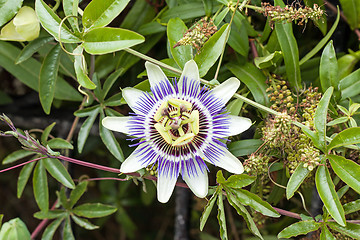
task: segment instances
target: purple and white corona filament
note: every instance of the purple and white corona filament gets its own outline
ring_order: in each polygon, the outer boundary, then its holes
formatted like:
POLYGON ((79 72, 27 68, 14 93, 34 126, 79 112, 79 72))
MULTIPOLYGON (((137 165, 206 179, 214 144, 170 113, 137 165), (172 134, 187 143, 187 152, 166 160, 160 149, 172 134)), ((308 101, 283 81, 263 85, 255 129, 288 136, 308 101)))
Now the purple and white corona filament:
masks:
POLYGON ((192 60, 185 64, 183 72, 178 82, 173 86, 159 67, 149 62, 145 63, 152 93, 148 93, 134 88, 124 88, 123 93, 124 98, 135 114, 127 117, 105 117, 102 122, 103 126, 111 130, 121 132, 132 136, 139 141, 135 150, 121 165, 120 171, 126 173, 133 172, 153 164, 158 163, 158 175, 157 192, 158 200, 164 203, 168 201, 172 193, 179 174, 181 174, 183 179, 196 196, 202 198, 206 196, 208 191, 208 179, 206 162, 216 165, 232 173, 239 174, 243 173, 243 167, 240 161, 227 150, 226 146, 221 140, 229 136, 236 135, 248 129, 251 125, 250 119, 230 115, 225 112, 225 105, 237 90, 240 84, 239 79, 231 78, 211 90, 200 87, 200 79, 197 64, 192 60))

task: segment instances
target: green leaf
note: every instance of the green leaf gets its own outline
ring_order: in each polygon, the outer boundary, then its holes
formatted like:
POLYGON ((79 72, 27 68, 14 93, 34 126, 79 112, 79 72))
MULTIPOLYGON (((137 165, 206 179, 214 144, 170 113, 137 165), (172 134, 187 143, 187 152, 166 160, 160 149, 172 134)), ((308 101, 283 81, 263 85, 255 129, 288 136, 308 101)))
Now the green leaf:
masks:
POLYGON ((355 0, 340 0, 342 10, 347 20, 347 22, 350 26, 352 30, 353 30, 360 27, 360 5, 359 1, 355 0))
POLYGON ((223 175, 222 170, 219 170, 216 175, 216 182, 219 184, 223 184, 227 181, 226 180, 223 175))
POLYGON ((255 152, 263 143, 263 141, 259 139, 247 139, 238 141, 231 142, 228 146, 228 148, 231 153, 237 157, 242 156, 250 155, 250 154, 255 152))
POLYGON ((321 225, 321 223, 316 222, 313 220, 306 220, 308 221, 303 221, 297 222, 287 227, 280 232, 277 237, 280 238, 288 238, 306 234, 310 232, 316 231, 321 225))
POLYGON ((63 218, 59 218, 57 219, 47 226, 43 233, 42 238, 41 240, 52 240, 55 233, 58 228, 62 222, 65 218, 64 216, 63 218))
POLYGON ((328 226, 332 229, 337 231, 341 233, 356 239, 359 239, 360 233, 360 225, 358 224, 350 223, 346 223, 346 226, 342 226, 337 223, 333 222, 328 222, 328 226))
POLYGON ((360 127, 356 127, 352 128, 349 128, 337 134, 329 144, 328 147, 328 151, 332 150, 332 149, 344 146, 353 145, 351 144, 356 144, 360 143, 360 127))
POLYGON ((181 69, 183 69, 186 62, 192 59, 193 55, 192 47, 190 45, 174 47, 177 42, 181 39, 182 39, 184 34, 188 29, 184 23, 180 18, 173 18, 175 19, 170 19, 167 25, 167 33, 169 44, 170 51, 172 56, 177 64, 181 69))
POLYGON ((195 56, 194 60, 197 64, 199 68, 199 71, 200 77, 204 77, 209 70, 215 63, 220 56, 223 50, 223 47, 226 41, 226 36, 228 29, 229 25, 228 24, 224 24, 213 36, 211 36, 201 49, 200 53, 195 56))
POLYGON ((282 61, 283 55, 281 51, 280 51, 276 51, 263 57, 256 57, 254 60, 254 62, 257 68, 261 69, 270 68, 268 67, 275 66, 281 59, 282 61))
POLYGON ((275 23, 275 30, 281 49, 284 54, 283 56, 286 69, 287 79, 292 87, 296 89, 301 89, 301 80, 299 60, 299 53, 297 43, 292 30, 292 23, 284 23, 275 23))
MULTIPOLYGON (((338 7, 338 12, 337 17, 334 23, 329 31, 324 38, 320 41, 318 43, 315 47, 300 60, 299 65, 301 65, 308 61, 311 58, 318 52, 323 48, 333 34, 335 30, 336 29, 340 19, 340 11, 338 7)), ((341 70, 340 67, 339 69, 341 70)))
MULTIPOLYGON (((231 115, 238 116, 240 114, 242 107, 244 103, 245 102, 241 99, 235 98, 237 99, 232 100, 228 103, 226 107, 226 111, 231 115)), ((242 95, 243 97, 247 97, 248 94, 247 93, 242 95)))
POLYGON ((98 112, 99 110, 99 105, 95 105, 95 106, 88 107, 83 109, 78 110, 74 112, 74 115, 78 117, 86 117, 91 116, 94 112, 98 112))
POLYGON ((357 70, 353 72, 344 78, 340 80, 339 87, 339 88, 341 91, 341 95, 342 99, 350 98, 358 95, 359 93, 360 95, 360 69, 357 69, 357 70))
POLYGON ((6 23, 13 18, 21 7, 23 2, 23 0, 13 0, 9 1, 3 0, 0 5, 0 27, 6 23))
POLYGON ((72 231, 70 218, 68 215, 66 219, 65 217, 65 222, 62 235, 63 239, 70 240, 75 240, 75 238, 72 231))
POLYGON ((65 188, 63 187, 61 187, 60 191, 56 191, 56 194, 58 198, 59 203, 64 209, 69 210, 70 210, 69 199, 68 201, 67 195, 65 191, 65 188))
MULTIPOLYGON (((63 9, 66 17, 67 16, 73 16, 77 17, 78 15, 78 10, 79 0, 63 0, 63 9)), ((73 30, 79 32, 78 19, 73 17, 69 17, 68 20, 73 30)))
POLYGON ((226 240, 228 239, 227 232, 226 221, 225 216, 225 212, 223 202, 223 197, 222 192, 220 192, 217 199, 218 209, 218 213, 217 218, 219 223, 220 229, 220 236, 222 240, 226 240))
POLYGON ((74 67, 77 79, 80 85, 86 88, 90 89, 94 89, 97 87, 96 86, 90 79, 87 74, 88 73, 87 68, 86 62, 85 58, 83 54, 83 49, 82 45, 80 45, 73 51, 74 57, 74 67))
POLYGON ((50 133, 56 124, 56 122, 53 122, 53 123, 46 127, 42 133, 41 136, 41 143, 44 145, 46 145, 48 140, 48 138, 50 134, 50 133))
POLYGON ((326 149, 326 133, 327 113, 329 104, 333 90, 333 87, 329 87, 323 95, 317 106, 316 111, 314 117, 314 126, 318 134, 321 147, 322 150, 326 149))
POLYGON ((247 225, 249 229, 253 234, 261 239, 263 239, 263 238, 256 225, 253 219, 253 218, 246 209, 241 203, 238 199, 235 198, 231 192, 227 191, 227 197, 229 204, 235 208, 238 214, 242 216, 246 222, 247 225))
POLYGON ((251 207, 255 210, 263 214, 264 215, 272 217, 280 217, 280 214, 272 208, 272 206, 268 203, 264 201, 258 196, 246 190, 242 189, 237 189, 235 190, 231 190, 231 191, 238 200, 240 202, 244 205, 250 206, 251 207))
POLYGON ((83 25, 86 29, 103 27, 107 25, 114 19, 119 15, 126 6, 130 0, 92 0, 87 6, 84 11, 82 19, 83 25))
POLYGON ((323 51, 320 62, 319 73, 321 85, 323 92, 324 92, 331 86, 333 86, 336 90, 338 87, 339 80, 338 73, 338 65, 336 55, 332 40, 326 46, 323 51))
POLYGON ((357 200, 347 203, 343 205, 345 213, 346 214, 354 213, 355 212, 360 211, 360 199, 357 199, 357 200))
POLYGON ((232 175, 228 178, 224 184, 227 187, 233 188, 235 189, 239 189, 249 185, 255 181, 256 179, 256 177, 247 175, 248 174, 242 174, 238 175, 232 175))
MULTIPOLYGON (((122 98, 122 93, 120 93, 122 92, 118 93, 112 96, 106 100, 104 101, 104 105, 107 106, 117 106, 125 104, 122 102, 126 101, 122 98)), ((106 108, 105 111, 107 110, 106 108)))
POLYGON ((241 82, 243 82, 248 87, 252 94, 256 102, 257 102, 263 105, 267 105, 269 104, 268 95, 266 91, 267 88, 266 79, 265 75, 251 63, 248 62, 243 65, 238 64, 238 63, 231 62, 225 65, 241 82))
POLYGON ((105 205, 100 203, 87 203, 76 207, 73 209, 73 213, 79 216, 89 218, 97 218, 107 216, 112 214, 117 211, 117 208, 113 206, 109 205, 105 205))
POLYGON ((203 212, 202 213, 200 220, 200 231, 202 231, 205 225, 213 207, 215 202, 216 202, 217 196, 219 195, 219 191, 216 191, 212 196, 208 202, 207 203, 205 207, 203 212))
POLYGON ((73 145, 67 141, 63 139, 59 138, 52 138, 54 139, 50 139, 47 144, 51 149, 73 149, 73 145))
POLYGON ((358 56, 360 52, 358 50, 355 54, 351 53, 343 56, 338 59, 339 78, 339 79, 343 79, 344 78, 353 72, 354 68, 359 61, 360 60, 359 56, 358 56))
POLYGON ((108 76, 106 80, 104 81, 102 93, 102 98, 105 99, 108 93, 113 85, 124 72, 125 72, 123 68, 119 68, 121 69, 118 69, 108 76))
MULTIPOLYGON (((198 2, 192 1, 194 2, 182 4, 171 8, 166 11, 160 16, 161 18, 161 22, 163 23, 167 23, 170 19, 178 17, 182 19, 183 20, 196 18, 201 17, 205 15, 205 12, 204 7, 202 2, 198 2)), ((213 8, 213 10, 218 10, 214 8, 213 8)))
POLYGON ((42 0, 36 0, 35 3, 35 10, 38 17, 41 23, 45 30, 49 32, 57 41, 61 41, 62 43, 77 43, 81 42, 81 39, 79 38, 71 32, 65 24, 62 24, 60 29, 60 27, 61 19, 57 16, 49 6, 42 0), (60 30, 61 28, 60 33, 61 40, 59 38, 59 28, 60 30))
POLYGON ((22 169, 19 175, 17 185, 17 197, 20 198, 27 183, 32 171, 34 167, 36 162, 32 162, 27 164, 22 168, 22 169))
POLYGON ((25 150, 18 150, 14 152, 13 152, 5 157, 2 162, 2 164, 7 164, 12 163, 19 160, 31 155, 34 155, 34 152, 29 151, 25 150))
POLYGON ((145 36, 151 35, 153 34, 165 32, 167 28, 163 25, 160 23, 156 21, 152 22, 151 22, 141 25, 139 29, 138 28, 138 33, 139 33, 145 36))
POLYGON ((360 166, 353 161, 345 158, 341 156, 333 155, 328 155, 329 160, 332 167, 332 168, 338 177, 344 182, 357 192, 360 193, 360 166))
POLYGON ((327 123, 327 126, 332 126, 343 123, 347 122, 349 119, 348 117, 344 116, 345 117, 341 117, 331 121, 327 123))
POLYGON ((44 159, 43 160, 44 164, 48 172, 59 182, 65 186, 71 189, 75 189, 75 185, 70 175, 67 170, 64 166, 58 159, 52 158, 46 158, 44 159))
POLYGON ((41 159, 37 164, 34 171, 33 176, 33 186, 34 196, 38 206, 39 206, 40 210, 45 212, 48 211, 49 207, 49 199, 48 184, 47 177, 43 161, 41 159))
POLYGON ((105 28, 98 28, 91 30, 85 34, 84 39, 85 42, 82 45, 87 52, 91 54, 102 54, 111 53, 117 51, 134 46, 141 43, 145 40, 143 36, 135 32, 126 29, 114 28, 107 27, 105 28))
POLYGON ((34 216, 35 218, 43 220, 44 219, 50 219, 61 218, 65 216, 67 214, 65 210, 61 209, 54 209, 56 210, 51 210, 44 212, 45 211, 41 211, 34 213, 34 216))
POLYGON ((240 54, 245 57, 247 57, 249 49, 248 34, 246 25, 247 21, 239 12, 236 12, 234 18, 233 24, 232 24, 230 33, 229 38, 227 42, 234 50, 240 54))
POLYGON ((50 51, 46 56, 43 62, 40 70, 39 91, 39 96, 41 104, 45 113, 49 115, 55 92, 56 81, 57 79, 61 52, 61 48, 59 44, 56 44, 50 51))
POLYGON ((27 60, 35 53, 45 45, 54 39, 53 37, 40 37, 32 41, 23 48, 23 49, 17 57, 15 61, 15 64, 18 64, 23 62, 27 60))
POLYGON ((360 108, 360 104, 358 103, 355 103, 351 104, 349 108, 349 112, 350 116, 353 116, 358 109, 360 108))
MULTIPOLYGON (((39 77, 41 65, 38 61, 33 58, 31 58, 17 65, 14 63, 16 58, 20 53, 20 49, 9 43, 4 41, 0 41, 0 66, 1 66, 10 73, 27 86, 31 88, 36 91, 38 91, 39 85, 39 77)), ((68 83, 62 78, 58 77, 56 84, 55 98, 62 100, 77 101, 81 101, 82 97, 77 90, 76 90, 68 83)))
POLYGON ((87 189, 88 181, 83 181, 79 183, 78 184, 75 188, 75 189, 71 191, 70 196, 69 207, 72 208, 78 201, 85 192, 87 189))
POLYGON ((27 228, 27 227, 24 223, 20 218, 15 218, 3 224, 0 231, 0 239, 9 240, 31 240, 30 233, 27 228))
POLYGON ((336 239, 328 229, 326 226, 327 225, 323 225, 321 228, 320 240, 336 240, 336 239))
POLYGON ((301 162, 295 170, 293 174, 291 176, 288 182, 286 189, 286 195, 287 199, 290 199, 294 194, 309 174, 311 171, 310 172, 306 166, 305 168, 301 162))
POLYGON ((79 226, 88 230, 92 230, 97 229, 100 227, 93 224, 86 219, 81 218, 74 215, 71 215, 71 217, 78 226, 79 224, 79 226))
POLYGON ((92 127, 98 115, 99 111, 98 107, 96 111, 92 111, 90 115, 84 122, 81 127, 79 131, 78 138, 78 152, 81 153, 82 151, 89 134, 92 127))
POLYGON ((315 178, 316 187, 318 191, 319 195, 327 210, 333 218, 335 221, 344 226, 346 225, 345 218, 344 210, 341 204, 338 196, 335 190, 335 187, 333 183, 328 170, 326 166, 322 165, 320 165, 317 169, 316 175, 315 178))
POLYGON ((226 7, 215 17, 214 22, 214 24, 218 27, 220 24, 224 19, 228 13, 230 9, 227 7, 226 7))
POLYGON ((104 114, 101 110, 100 115, 99 128, 100 136, 103 142, 112 155, 121 162, 125 161, 124 160, 124 158, 122 150, 119 144, 111 131, 102 126, 101 122, 104 117, 104 114))

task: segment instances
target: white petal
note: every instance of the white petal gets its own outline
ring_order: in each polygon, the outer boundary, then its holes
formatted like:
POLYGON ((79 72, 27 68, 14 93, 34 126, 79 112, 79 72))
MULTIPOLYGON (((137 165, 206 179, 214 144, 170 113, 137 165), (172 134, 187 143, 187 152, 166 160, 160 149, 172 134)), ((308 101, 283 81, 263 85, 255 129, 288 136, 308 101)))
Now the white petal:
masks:
POLYGON ((221 84, 215 87, 212 91, 212 92, 217 98, 221 99, 224 104, 226 104, 231 98, 240 86, 240 82, 237 78, 233 77, 230 78, 221 84))
MULTIPOLYGON (((228 171, 229 172, 236 174, 240 174, 244 172, 244 169, 242 164, 239 159, 238 159, 224 147, 219 145, 215 145, 222 150, 224 154, 220 156, 217 162, 213 164, 224 169, 228 171)), ((205 160, 211 163, 213 162, 209 161, 205 156, 205 160)))
POLYGON ((129 129, 127 126, 127 122, 129 121, 130 117, 105 117, 102 121, 102 125, 106 128, 110 130, 119 132, 127 134, 129 134, 129 129))
POLYGON ((122 163, 120 168, 120 172, 126 173, 135 172, 151 164, 155 161, 156 158, 153 158, 152 162, 144 164, 144 160, 138 153, 138 149, 140 149, 144 147, 148 143, 143 143, 138 146, 126 160, 122 163))
POLYGON ((164 73, 159 66, 154 64, 150 62, 145 62, 145 66, 146 68, 149 81, 151 88, 155 87, 157 85, 161 82, 164 81, 169 81, 165 74, 164 73))
POLYGON ((195 163, 196 167, 197 175, 190 175, 186 172, 183 172, 182 175, 183 180, 184 180, 191 190, 196 196, 200 198, 204 198, 207 195, 208 191, 208 176, 206 168, 201 171, 201 170, 197 163, 195 163))
POLYGON ((136 104, 140 97, 143 96, 144 92, 138 89, 133 88, 129 87, 122 89, 122 95, 125 100, 129 106, 135 113, 139 113, 138 109, 137 111, 136 108, 137 104, 136 104))
MULTIPOLYGON (((184 77, 186 77, 188 82, 191 80, 193 80, 199 83, 200 83, 200 79, 198 67, 195 61, 193 60, 189 60, 191 61, 186 62, 184 66, 184 68, 179 81, 178 84, 179 91, 182 92, 184 77)), ((198 90, 196 91, 200 91, 200 84, 198 90)), ((188 84, 187 86, 189 86, 188 84)))
POLYGON ((159 202, 164 203, 168 202, 168 201, 170 198, 174 189, 177 179, 177 177, 162 174, 158 174, 157 187, 157 197, 159 202))
POLYGON ((230 135, 228 136, 233 136, 241 133, 248 129, 252 124, 251 120, 247 118, 236 116, 230 115, 228 116, 230 119, 230 124, 229 129, 230 135))

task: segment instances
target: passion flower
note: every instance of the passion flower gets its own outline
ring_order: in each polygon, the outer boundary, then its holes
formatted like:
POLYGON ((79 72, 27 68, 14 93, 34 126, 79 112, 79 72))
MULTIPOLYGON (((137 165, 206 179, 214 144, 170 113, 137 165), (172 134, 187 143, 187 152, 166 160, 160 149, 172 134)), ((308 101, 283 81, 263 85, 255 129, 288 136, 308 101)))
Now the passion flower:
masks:
POLYGON ((149 62, 145 63, 152 93, 144 92, 134 88, 125 88, 122 93, 124 98, 135 114, 124 117, 105 117, 102 122, 103 126, 111 130, 121 132, 133 136, 132 140, 137 140, 136 149, 121 165, 120 171, 126 173, 133 172, 150 165, 158 164, 157 196, 159 201, 164 203, 168 201, 172 193, 178 177, 180 173, 183 179, 196 196, 203 198, 208 194, 208 179, 206 162, 213 164, 235 174, 240 174, 244 171, 241 162, 226 149, 226 137, 239 134, 251 126, 251 120, 243 117, 229 115, 226 111, 225 105, 237 90, 240 84, 239 80, 232 77, 211 90, 205 87, 200 88, 200 79, 197 64, 192 60, 185 64, 183 72, 178 82, 171 83, 160 68, 160 67, 149 62))

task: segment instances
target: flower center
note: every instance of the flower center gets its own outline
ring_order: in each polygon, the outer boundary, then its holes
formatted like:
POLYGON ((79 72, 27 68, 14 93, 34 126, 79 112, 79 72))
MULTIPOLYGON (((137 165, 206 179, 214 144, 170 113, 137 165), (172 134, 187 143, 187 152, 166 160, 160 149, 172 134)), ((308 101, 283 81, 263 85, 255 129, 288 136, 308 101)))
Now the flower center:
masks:
POLYGON ((199 110, 192 110, 192 103, 184 100, 172 98, 167 101, 163 102, 159 108, 154 115, 154 120, 158 123, 154 124, 156 129, 167 143, 173 146, 180 146, 189 143, 199 132, 199 110))

